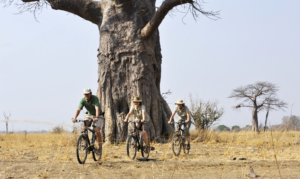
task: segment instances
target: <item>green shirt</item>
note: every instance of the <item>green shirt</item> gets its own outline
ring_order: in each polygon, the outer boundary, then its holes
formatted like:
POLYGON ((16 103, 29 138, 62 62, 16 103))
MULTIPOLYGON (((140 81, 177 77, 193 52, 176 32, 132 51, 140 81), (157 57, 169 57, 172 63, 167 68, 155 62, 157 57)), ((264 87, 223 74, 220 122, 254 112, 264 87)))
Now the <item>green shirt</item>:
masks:
POLYGON ((179 117, 178 122, 182 122, 186 120, 187 120, 187 111, 189 111, 188 107, 186 106, 182 106, 182 109, 180 109, 177 105, 173 111, 174 112, 176 112, 177 113, 179 117))
MULTIPOLYGON (((138 122, 142 120, 143 119, 142 114, 143 111, 146 111, 145 107, 144 105, 139 106, 139 109, 135 109, 137 108, 133 105, 130 110, 130 112, 134 115, 136 123, 137 122, 138 122)), ((148 112, 146 112, 145 117, 145 122, 143 123, 148 123, 150 120, 150 116, 146 113, 148 112)))
POLYGON ((79 105, 78 108, 82 110, 84 106, 86 108, 87 112, 87 114, 94 115, 95 117, 96 113, 96 109, 95 108, 96 106, 99 107, 99 114, 103 113, 102 112, 99 101, 98 97, 94 95, 91 96, 91 100, 90 102, 85 98, 84 98, 81 100, 79 105))

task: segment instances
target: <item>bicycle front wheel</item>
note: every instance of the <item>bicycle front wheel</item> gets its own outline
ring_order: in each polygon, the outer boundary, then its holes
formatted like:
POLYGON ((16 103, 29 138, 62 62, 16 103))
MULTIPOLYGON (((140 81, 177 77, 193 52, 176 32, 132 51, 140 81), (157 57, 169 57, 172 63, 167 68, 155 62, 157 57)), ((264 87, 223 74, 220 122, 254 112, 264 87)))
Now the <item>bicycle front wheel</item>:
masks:
POLYGON ((180 154, 181 146, 181 136, 180 134, 176 132, 175 134, 174 132, 174 135, 172 139, 172 149, 175 156, 178 156, 180 154))
POLYGON ((137 142, 135 136, 131 135, 130 135, 127 141, 127 154, 129 158, 134 159, 135 159, 137 150, 137 142))
POLYGON ((97 140, 97 136, 94 134, 92 138, 91 144, 92 143, 94 145, 94 149, 92 153, 94 161, 97 161, 101 159, 102 153, 102 149, 101 147, 101 152, 99 153, 95 152, 98 151, 99 147, 99 144, 97 140))
POLYGON ((148 158, 150 153, 150 141, 148 136, 148 144, 147 146, 144 140, 142 135, 140 136, 141 140, 141 146, 140 144, 141 148, 141 153, 143 157, 144 158, 148 158))
POLYGON ((86 160, 87 156, 88 140, 88 135, 84 134, 82 135, 78 138, 76 150, 77 157, 78 161, 80 164, 84 164, 86 160))

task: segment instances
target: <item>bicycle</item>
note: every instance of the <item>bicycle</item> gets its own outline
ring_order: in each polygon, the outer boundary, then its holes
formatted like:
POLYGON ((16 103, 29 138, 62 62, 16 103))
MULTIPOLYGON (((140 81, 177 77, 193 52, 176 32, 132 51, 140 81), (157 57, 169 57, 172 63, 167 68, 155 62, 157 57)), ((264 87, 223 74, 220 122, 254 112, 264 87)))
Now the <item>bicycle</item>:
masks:
MULTIPOLYGON (((184 130, 180 127, 186 123, 184 122, 176 122, 178 130, 174 132, 172 140, 172 149, 175 156, 177 156, 181 153, 180 152, 182 148, 185 154, 189 154, 189 150, 187 148, 187 142, 184 132, 184 130)), ((173 124, 172 122, 171 124, 173 124)))
POLYGON ((150 153, 150 141, 148 136, 148 145, 146 146, 145 142, 144 142, 142 134, 141 135, 142 130, 142 126, 140 126, 139 130, 138 128, 140 135, 137 135, 136 129, 136 122, 130 121, 127 122, 129 123, 133 123, 134 125, 134 129, 130 136, 128 137, 127 142, 127 154, 131 159, 135 159, 137 150, 138 151, 141 150, 142 157, 144 158, 148 158, 150 153))
MULTIPOLYGON (((102 151, 98 154, 96 152, 99 148, 97 140, 96 141, 97 137, 95 131, 95 127, 94 122, 92 125, 93 129, 87 128, 86 127, 86 123, 87 121, 92 122, 92 119, 88 120, 76 120, 76 122, 83 122, 84 124, 84 129, 78 139, 77 144, 76 151, 77 159, 80 164, 84 164, 86 160, 88 153, 89 155, 91 151, 93 156, 94 161, 97 161, 101 159, 102 151), (92 132, 91 140, 90 140, 88 135, 88 131, 92 132)), ((97 118, 102 118, 100 117, 94 117, 97 118)))

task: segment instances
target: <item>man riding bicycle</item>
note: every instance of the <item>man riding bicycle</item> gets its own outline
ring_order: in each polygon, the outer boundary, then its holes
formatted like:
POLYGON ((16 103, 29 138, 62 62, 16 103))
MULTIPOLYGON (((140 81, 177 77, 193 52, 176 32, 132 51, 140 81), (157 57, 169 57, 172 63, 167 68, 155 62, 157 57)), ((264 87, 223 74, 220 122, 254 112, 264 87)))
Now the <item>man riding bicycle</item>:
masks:
MULTIPOLYGON (((134 105, 131 108, 124 121, 125 122, 127 122, 129 117, 133 114, 134 115, 137 129, 137 134, 138 132, 138 130, 141 126, 142 124, 142 135, 146 145, 148 145, 149 140, 148 142, 147 130, 149 129, 150 125, 149 120, 150 122, 150 118, 149 116, 146 112, 145 106, 143 105, 142 104, 142 100, 139 99, 139 97, 134 97, 133 101, 134 105)), ((149 152, 149 149, 147 148, 146 152, 149 152)))
POLYGON ((187 150, 190 150, 190 136, 189 129, 191 125, 190 115, 188 107, 183 102, 183 100, 179 99, 175 105, 177 105, 173 111, 173 112, 168 123, 170 124, 172 121, 176 113, 177 113, 179 117, 178 121, 179 123, 184 122, 184 132, 188 143, 187 148, 187 150))
MULTIPOLYGON (((94 95, 92 95, 92 90, 87 88, 83 90, 84 98, 81 100, 77 110, 76 110, 73 120, 72 118, 72 122, 76 122, 76 119, 80 113, 84 106, 87 110, 86 115, 84 120, 92 120, 94 123, 96 127, 95 129, 97 137, 97 141, 99 146, 99 149, 95 152, 97 153, 101 153, 102 147, 102 139, 100 131, 102 124, 102 119, 99 119, 96 117, 103 113, 102 112, 98 97, 94 95)), ((91 122, 87 121, 86 124, 87 128, 91 126, 91 122)))

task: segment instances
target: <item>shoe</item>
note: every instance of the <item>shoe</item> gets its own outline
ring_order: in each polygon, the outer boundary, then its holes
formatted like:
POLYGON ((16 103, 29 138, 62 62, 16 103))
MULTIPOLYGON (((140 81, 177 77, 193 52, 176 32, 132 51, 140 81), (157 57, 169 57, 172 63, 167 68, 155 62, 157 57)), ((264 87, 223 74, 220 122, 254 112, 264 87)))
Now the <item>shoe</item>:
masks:
POLYGON ((146 146, 146 148, 145 153, 149 153, 149 146, 146 146))
POLYGON ((102 153, 102 148, 100 149, 96 149, 95 152, 97 155, 101 155, 102 153))
POLYGON ((187 150, 190 150, 190 143, 188 143, 187 146, 187 150))

